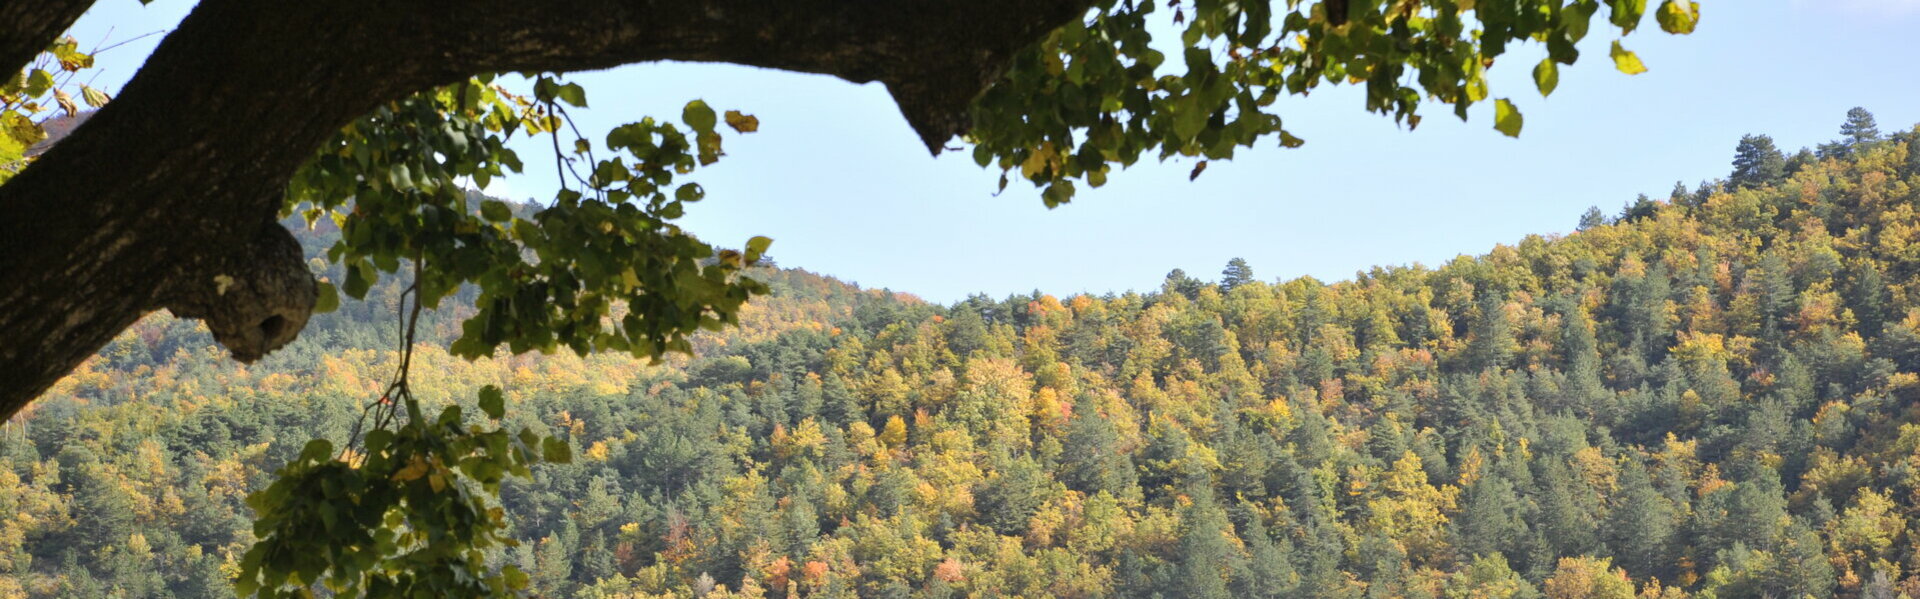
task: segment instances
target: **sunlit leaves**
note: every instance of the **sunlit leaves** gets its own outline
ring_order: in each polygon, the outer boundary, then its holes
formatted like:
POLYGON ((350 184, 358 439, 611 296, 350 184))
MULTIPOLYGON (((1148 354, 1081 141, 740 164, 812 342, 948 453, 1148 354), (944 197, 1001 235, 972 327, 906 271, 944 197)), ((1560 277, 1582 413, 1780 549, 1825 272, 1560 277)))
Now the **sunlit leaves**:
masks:
MULTIPOLYGON (((279 470, 276 482, 246 498, 258 515, 253 532, 260 540, 240 559, 236 590, 244 597, 308 597, 317 585, 339 596, 396 597, 504 597, 526 587, 526 576, 511 565, 493 571, 485 562, 486 550, 518 544, 508 534, 503 510, 491 501, 507 476, 529 477, 532 464, 569 458, 569 444, 561 438, 467 425, 458 405, 445 407, 436 418, 412 417, 396 429, 378 428, 367 433, 359 448, 338 453, 328 440, 311 440, 296 458, 279 470)), ((500 389, 488 386, 480 392, 480 408, 496 421, 504 412, 500 389)), ((407 414, 420 414, 420 408, 409 400, 407 414)))
POLYGON ((1611 23, 1620 28, 1623 34, 1631 33, 1637 26, 1646 10, 1647 0, 1606 0, 1611 12, 1609 19, 1611 23))
POLYGON ((1559 80, 1558 65, 1550 58, 1542 60, 1534 69, 1533 76, 1539 91, 1543 97, 1551 94, 1557 87, 1559 80))
POLYGON ((104 106, 110 99, 104 92, 74 81, 76 74, 95 65, 93 57, 79 50, 77 40, 69 36, 56 40, 30 64, 0 82, 0 184, 4 182, 26 165, 28 148, 48 138, 39 122, 62 115, 73 118, 82 112, 69 89, 69 85, 79 85, 81 101, 93 108, 104 106))
POLYGON ((1676 0, 1664 0, 1658 10, 1656 17, 1663 31, 1675 34, 1690 34, 1697 26, 1699 15, 1699 2, 1676 0))
POLYGON ((1523 125, 1524 118, 1508 99, 1502 98, 1495 101, 1495 119, 1494 128, 1509 137, 1518 137, 1523 125))
POLYGON ((1630 75, 1636 75, 1647 71, 1646 67, 1634 52, 1625 49, 1617 39, 1612 44, 1610 54, 1615 63, 1616 68, 1621 72, 1630 75))
POLYGON ((331 312, 339 308, 339 293, 331 283, 323 280, 316 283, 318 294, 312 312, 318 314, 331 312))
POLYGON ((94 108, 99 108, 104 106, 110 99, 106 93, 98 89, 83 84, 81 86, 82 96, 87 105, 94 108))
POLYGON ((745 114, 737 110, 727 110, 724 115, 725 121, 729 127, 740 133, 748 133, 757 132, 759 125, 759 120, 755 116, 745 114))
MULTIPOLYGON (((1330 16, 1325 3, 1178 3, 1168 12, 1158 3, 1102 2, 1085 20, 1070 23, 1015 59, 1004 77, 974 102, 971 133, 975 161, 1044 188, 1042 199, 1050 206, 1071 200, 1074 178, 1099 187, 1113 167, 1125 168, 1150 153, 1162 160, 1176 156, 1208 160, 1231 158, 1236 150, 1275 137, 1286 148, 1300 145, 1300 139, 1283 128, 1274 108, 1280 95, 1307 95, 1322 85, 1362 85, 1366 108, 1415 128, 1420 121, 1419 106, 1424 101, 1446 103, 1464 120, 1471 105, 1493 97, 1486 72, 1513 43, 1541 42, 1549 58, 1534 69, 1535 86, 1545 95, 1557 88, 1560 66, 1576 62, 1577 46, 1604 3, 1600 0, 1524 0, 1502 3, 1469 3, 1450 0, 1374 1, 1351 0, 1330 16), (1179 39, 1155 39, 1155 31, 1177 30, 1179 39)), ((1635 29, 1646 10, 1646 0, 1606 0, 1607 20, 1624 34, 1635 29)), ((1495 129, 1517 131, 1518 112, 1495 110, 1513 116, 1495 129)), ((1692 29, 1666 26, 1673 33, 1692 29)))
POLYGON ((746 252, 745 257, 746 262, 750 265, 758 262, 772 243, 770 238, 762 236, 756 236, 749 239, 745 247, 746 252))
POLYGON ((713 109, 701 100, 695 100, 688 103, 683 110, 682 120, 697 132, 707 132, 713 130, 716 123, 716 115, 713 109))
POLYGON ((535 98, 542 102, 550 102, 558 100, 573 106, 583 108, 587 106, 584 88, 576 83, 561 83, 549 77, 540 77, 535 81, 534 92, 535 98))
POLYGON ((573 151, 559 158, 569 184, 550 205, 518 214, 506 203, 469 200, 460 179, 471 178, 474 184, 520 170, 521 162, 504 141, 515 133, 557 134, 567 104, 575 106, 576 84, 538 78, 533 99, 514 95, 482 78, 386 105, 342 131, 292 180, 287 210, 311 205, 340 224, 342 236, 327 257, 345 268, 344 292, 360 299, 383 272, 396 272, 411 259, 423 264, 417 283, 429 307, 464 284, 478 288, 477 312, 464 323, 452 352, 465 357, 487 356, 503 345, 510 351, 622 351, 649 357, 690 349, 689 335, 736 320, 739 307, 764 286, 736 275, 742 264, 714 261, 714 249, 671 224, 706 193, 697 185, 675 180, 722 156, 716 113, 702 101, 691 102, 683 112, 684 127, 648 119, 614 128, 603 141, 614 156, 600 157, 587 139, 572 139, 573 151))

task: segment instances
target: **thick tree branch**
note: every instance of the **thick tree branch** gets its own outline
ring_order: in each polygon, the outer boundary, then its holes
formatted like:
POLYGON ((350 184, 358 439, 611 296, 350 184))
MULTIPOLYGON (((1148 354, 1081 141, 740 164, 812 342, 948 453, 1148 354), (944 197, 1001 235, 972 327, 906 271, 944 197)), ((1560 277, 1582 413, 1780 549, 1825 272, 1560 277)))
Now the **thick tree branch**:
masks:
POLYGON ((63 33, 89 9, 95 0, 11 0, 0 4, 0 69, 7 74, 18 72, 63 33))
POLYGON ((229 349, 235 359, 247 364, 293 340, 309 318, 317 297, 317 288, 305 262, 301 246, 291 233, 277 222, 264 220, 251 238, 224 255, 214 256, 185 265, 163 288, 159 303, 178 317, 204 319, 215 340, 229 349))
MULTIPOLYGON (((934 151, 968 124, 967 105, 996 78, 1014 53, 1087 10, 1092 0, 822 0, 677 2, 633 0, 410 2, 363 0, 294 3, 251 0, 203 0, 110 105, 0 189, 0 357, 0 417, 10 416, 147 311, 171 306, 186 314, 211 316, 219 339, 244 360, 292 338, 311 304, 299 304, 300 284, 286 282, 285 261, 260 269, 261 287, 285 292, 184 295, 174 278, 205 284, 262 245, 260 227, 279 211, 286 179, 333 131, 379 104, 481 72, 589 70, 659 60, 722 62, 833 75, 855 82, 883 81, 922 140, 934 151)), ((70 0, 5 4, 54 8, 70 0)))

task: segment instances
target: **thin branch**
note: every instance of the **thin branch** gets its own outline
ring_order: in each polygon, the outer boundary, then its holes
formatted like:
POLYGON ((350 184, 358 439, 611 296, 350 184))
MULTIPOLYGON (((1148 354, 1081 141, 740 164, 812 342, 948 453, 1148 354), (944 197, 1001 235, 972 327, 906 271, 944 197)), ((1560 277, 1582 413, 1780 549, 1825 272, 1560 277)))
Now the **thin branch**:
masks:
POLYGON ((164 34, 169 32, 169 30, 156 30, 133 37, 93 51, 90 55, 97 56, 101 53, 109 51, 132 42, 151 36, 164 34))

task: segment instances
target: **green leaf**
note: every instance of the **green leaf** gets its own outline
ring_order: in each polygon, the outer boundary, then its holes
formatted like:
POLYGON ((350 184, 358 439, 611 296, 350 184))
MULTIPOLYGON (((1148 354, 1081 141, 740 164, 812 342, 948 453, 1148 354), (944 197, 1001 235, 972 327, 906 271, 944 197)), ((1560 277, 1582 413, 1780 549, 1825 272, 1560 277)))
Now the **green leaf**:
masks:
POLYGON ((1656 17, 1662 29, 1671 34, 1691 34, 1697 26, 1699 15, 1699 3, 1690 1, 1665 0, 1656 13, 1656 17))
POLYGON ((43 129, 29 117, 13 111, 0 112, 0 128, 4 128, 7 135, 23 146, 27 146, 45 139, 46 135, 43 129))
POLYGON ((555 94, 558 99, 576 107, 587 108, 587 102, 584 94, 584 90, 578 83, 568 83, 558 87, 555 94))
POLYGON ((317 284, 317 295, 312 311, 316 314, 327 313, 338 309, 340 303, 338 291, 330 282, 320 280, 317 284))
POLYGON ((1646 72, 1648 70, 1634 52, 1624 49, 1619 40, 1614 40, 1610 54, 1620 72, 1630 75, 1634 75, 1646 72))
POLYGON ((1510 137, 1518 137, 1523 125, 1523 117, 1508 99, 1502 98, 1495 101, 1495 129, 1510 137))
POLYGON ((756 236, 749 239, 746 245, 745 254, 745 261, 749 264, 756 263, 764 254, 772 242, 770 238, 763 236, 756 236))
POLYGON ((363 261, 346 268, 346 279, 344 283, 343 290, 347 295, 355 299, 364 299, 373 281, 372 268, 363 261))
POLYGON ((312 439, 304 447, 300 455, 300 459, 315 461, 326 461, 331 458, 333 451, 333 446, 330 441, 323 439, 312 439))
POLYGON ((411 176, 408 167, 404 164, 394 164, 389 171, 389 180, 394 190, 405 189, 413 187, 411 176))
POLYGON ((29 97, 37 97, 44 94, 54 86, 54 80, 51 74, 47 71, 43 69, 33 69, 28 76, 26 94, 29 97))
POLYGON ((529 582, 529 576, 516 566, 512 565, 507 565, 502 568, 501 572, 504 578, 505 583, 508 588, 514 590, 522 590, 526 588, 529 582))
POLYGON ((548 436, 542 442, 542 454, 543 460, 549 463, 566 464, 571 462, 571 449, 567 442, 558 437, 548 436))
POLYGON ((687 104, 683 110, 682 120, 697 132, 706 133, 712 131, 716 123, 715 111, 702 100, 693 100, 687 104))
POLYGON ((1622 30, 1622 35, 1630 33, 1636 28, 1646 8, 1647 0, 1607 0, 1611 10, 1610 21, 1622 30))
POLYGON ((487 220, 495 222, 506 222, 512 218, 512 214, 511 207, 504 202, 496 200, 485 200, 481 202, 481 216, 487 220))
POLYGON ((1559 76, 1557 63, 1550 58, 1542 60, 1532 72, 1538 89, 1543 97, 1548 96, 1557 88, 1559 76))
POLYGON ((498 420, 504 416, 504 397, 502 392, 497 386, 487 385, 480 390, 478 396, 478 404, 480 408, 490 419, 498 420))

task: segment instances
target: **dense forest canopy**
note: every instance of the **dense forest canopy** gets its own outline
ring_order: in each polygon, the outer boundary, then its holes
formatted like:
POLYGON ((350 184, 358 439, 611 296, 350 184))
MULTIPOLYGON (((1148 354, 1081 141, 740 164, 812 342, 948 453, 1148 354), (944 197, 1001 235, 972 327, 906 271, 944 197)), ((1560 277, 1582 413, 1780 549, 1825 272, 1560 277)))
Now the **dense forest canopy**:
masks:
MULTIPOLYGON (((1238 259, 1211 282, 1176 271, 1154 292, 1056 297, 1040 293, 939 305, 795 270, 753 269, 773 293, 743 307, 740 327, 691 337, 696 354, 655 365, 624 355, 525 355, 464 361, 444 349, 473 311, 471 289, 421 318, 412 371, 422 404, 487 410, 485 386, 503 390, 504 423, 571 441, 573 458, 500 483, 512 546, 488 547, 489 560, 523 570, 533 594, 552 597, 1206 597, 1891 598, 1920 594, 1920 128, 1885 134, 1858 109, 1834 142, 1788 155, 1759 134, 1739 140, 1729 176, 1581 217, 1575 234, 1533 237, 1440 266, 1377 267, 1346 281, 1269 280, 1238 259)), ((336 312, 317 316, 295 343, 251 366, 231 362, 198 324, 157 313, 125 332, 0 433, 0 597, 226 597, 255 535, 247 499, 317 436, 345 445, 363 402, 383 389, 397 359, 404 278, 386 278, 336 312)), ((308 257, 322 252, 339 232, 324 225, 299 237, 308 257)))

